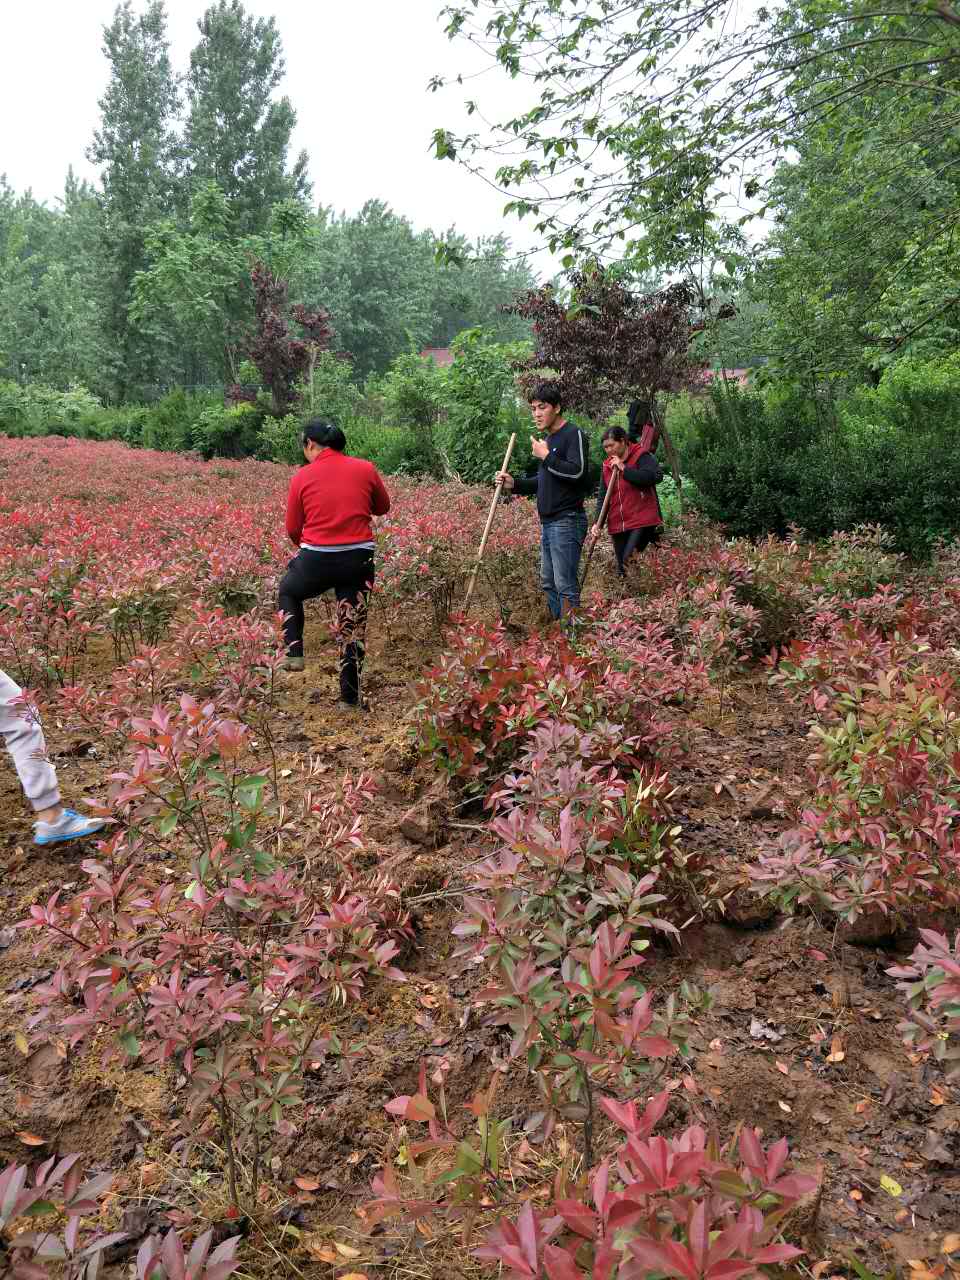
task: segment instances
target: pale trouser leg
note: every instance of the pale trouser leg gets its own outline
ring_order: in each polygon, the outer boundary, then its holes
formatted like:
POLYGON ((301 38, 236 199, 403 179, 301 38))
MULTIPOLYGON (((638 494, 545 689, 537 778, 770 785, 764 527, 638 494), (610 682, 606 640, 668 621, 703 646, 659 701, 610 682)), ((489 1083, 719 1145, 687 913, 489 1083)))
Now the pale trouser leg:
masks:
POLYGON ((17 700, 23 690, 4 672, 0 670, 0 733, 11 756, 26 797, 36 812, 57 806, 60 801, 56 773, 47 760, 45 740, 39 724, 17 700))

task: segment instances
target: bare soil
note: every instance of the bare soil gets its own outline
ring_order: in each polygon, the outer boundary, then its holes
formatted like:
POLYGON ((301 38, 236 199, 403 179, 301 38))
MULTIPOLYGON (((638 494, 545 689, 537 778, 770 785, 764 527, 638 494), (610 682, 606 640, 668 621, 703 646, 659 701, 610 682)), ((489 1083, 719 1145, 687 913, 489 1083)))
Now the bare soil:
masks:
MULTIPOLYGON (((744 866, 786 829, 804 795, 808 724, 801 712, 752 672, 734 683, 723 711, 708 705, 685 716, 680 735, 686 753, 670 770, 683 844, 712 868, 727 895, 725 915, 691 923, 678 947, 658 947, 644 973, 651 984, 672 989, 683 977, 713 991, 714 1005, 698 1019, 690 1064, 672 1077, 674 1123, 700 1116, 728 1136, 742 1123, 760 1126, 767 1142, 786 1135, 801 1168, 824 1171, 818 1218, 797 1228, 820 1275, 847 1270, 851 1252, 878 1273, 938 1259, 944 1235, 960 1228, 960 1098, 934 1066, 909 1056, 897 1033, 901 1002, 885 970, 910 945, 907 938, 864 947, 840 942, 810 916, 790 921, 774 915, 747 891, 744 866), (898 1196, 880 1184, 884 1174, 900 1188, 898 1196)), ((397 876, 414 905, 418 944, 402 960, 410 984, 383 983, 331 1023, 364 1050, 347 1077, 340 1066, 323 1066, 311 1075, 296 1135, 277 1151, 261 1219, 253 1228, 246 1270, 266 1274, 450 1277, 476 1274, 476 1264, 450 1231, 391 1225, 370 1233, 362 1215, 372 1175, 390 1153, 392 1123, 382 1107, 398 1093, 414 1092, 420 1060, 444 1056, 452 1063, 447 1104, 452 1116, 502 1061, 503 1038, 482 1024, 469 1003, 481 975, 452 967, 450 927, 471 863, 486 851, 482 836, 451 800, 438 812, 436 772, 409 747, 404 721, 430 642, 426 635, 372 636, 367 681, 372 711, 347 718, 335 705, 333 656, 316 613, 306 674, 288 676, 282 697, 283 766, 294 769, 309 752, 338 772, 367 770, 379 786, 376 812, 365 830, 371 856, 397 876), (412 804, 431 794, 426 842, 403 835, 400 823, 412 804), (317 1191, 298 1191, 295 1177, 319 1183, 317 1191)), ((0 780, 0 1161, 36 1155, 17 1134, 37 1134, 44 1153, 82 1151, 93 1165, 121 1173, 104 1219, 146 1229, 171 1213, 211 1217, 228 1234, 227 1201, 212 1135, 193 1132, 182 1104, 184 1082, 175 1075, 104 1066, 97 1046, 76 1055, 46 1044, 24 1057, 13 1042, 30 1011, 31 989, 50 969, 32 956, 30 938, 9 929, 37 901, 80 880, 78 850, 35 850, 14 774, 5 768, 0 780)), ((534 1099, 525 1081, 512 1072, 498 1094, 499 1115, 516 1121, 510 1156, 519 1185, 536 1186, 556 1167, 556 1151, 539 1152, 519 1136, 534 1099)), ((99 791, 104 764, 47 724, 50 747, 68 800, 99 791)), ((577 1135, 559 1134, 561 1148, 577 1135)))

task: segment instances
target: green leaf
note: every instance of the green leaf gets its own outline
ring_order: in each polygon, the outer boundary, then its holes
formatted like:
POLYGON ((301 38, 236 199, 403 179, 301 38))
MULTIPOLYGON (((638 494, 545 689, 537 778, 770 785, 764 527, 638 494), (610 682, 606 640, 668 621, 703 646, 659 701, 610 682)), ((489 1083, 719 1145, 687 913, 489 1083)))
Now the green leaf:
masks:
POLYGON ((160 837, 165 837, 169 835, 176 829, 179 819, 178 811, 170 810, 159 819, 158 824, 158 833, 160 837))
POLYGON ((36 1217, 58 1212, 57 1211, 56 1205, 48 1200, 38 1200, 31 1205, 26 1209, 22 1211, 24 1217, 36 1217))
POLYGON ((126 1051, 130 1057, 137 1057, 140 1053, 140 1047, 139 1042, 136 1036, 132 1031, 124 1032, 120 1037, 120 1043, 126 1051))

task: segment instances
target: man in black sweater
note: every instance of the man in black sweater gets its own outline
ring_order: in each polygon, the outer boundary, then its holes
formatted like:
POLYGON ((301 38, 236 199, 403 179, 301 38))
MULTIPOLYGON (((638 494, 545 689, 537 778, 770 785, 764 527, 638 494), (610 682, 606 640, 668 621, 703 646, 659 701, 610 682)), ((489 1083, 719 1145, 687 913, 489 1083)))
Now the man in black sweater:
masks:
POLYGON ((579 605, 579 561, 587 530, 584 500, 590 484, 589 467, 589 443, 585 432, 562 416, 562 392, 556 383, 542 382, 535 387, 529 402, 535 425, 544 435, 544 439, 531 438, 531 448, 539 463, 536 475, 514 478, 507 472, 497 473, 496 479, 503 482, 504 488, 522 495, 536 494, 541 527, 541 582, 551 616, 555 619, 571 614, 579 605))

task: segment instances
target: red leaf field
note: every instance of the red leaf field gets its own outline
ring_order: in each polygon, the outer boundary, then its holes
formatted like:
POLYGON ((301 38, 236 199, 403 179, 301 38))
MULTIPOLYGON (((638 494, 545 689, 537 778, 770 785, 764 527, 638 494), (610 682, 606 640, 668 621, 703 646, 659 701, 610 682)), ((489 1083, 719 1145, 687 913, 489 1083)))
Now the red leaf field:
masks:
POLYGON ((0 441, 0 666, 27 691, 23 713, 39 715, 66 804, 108 820, 95 839, 37 848, 13 768, 0 771, 0 1228, 11 1275, 79 1275, 93 1257, 102 1276, 526 1277, 530 1280, 728 1280, 765 1274, 960 1277, 960 552, 946 545, 922 568, 895 554, 876 527, 826 540, 735 541, 688 514, 618 582, 606 547, 595 558, 581 613, 565 630, 545 620, 538 587, 537 515, 522 499, 501 505, 468 615, 460 611, 491 496, 485 489, 391 478, 392 512, 380 521, 361 713, 338 707, 333 604, 308 604, 305 672, 283 670, 276 585, 291 553, 282 525, 289 468, 265 462, 213 460, 55 438, 0 441))

